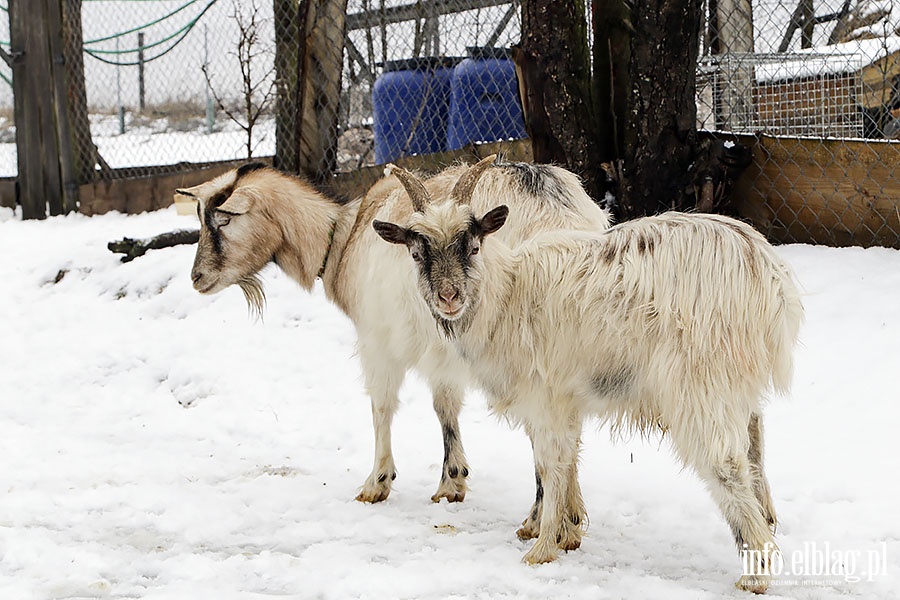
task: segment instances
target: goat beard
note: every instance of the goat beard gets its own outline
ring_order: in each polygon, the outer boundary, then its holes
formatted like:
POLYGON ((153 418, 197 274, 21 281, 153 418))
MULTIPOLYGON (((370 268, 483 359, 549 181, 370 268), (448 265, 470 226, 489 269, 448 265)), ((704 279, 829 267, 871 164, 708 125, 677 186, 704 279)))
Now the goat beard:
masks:
POLYGON ((254 274, 240 279, 237 283, 244 295, 250 313, 258 318, 261 318, 266 302, 265 294, 262 283, 259 277, 254 274))
POLYGON ((460 335, 466 332, 470 326, 473 319, 474 311, 468 310, 461 316, 457 319, 453 320, 448 320, 444 318, 436 311, 432 309, 432 314, 435 320, 438 330, 449 340, 455 340, 460 335))

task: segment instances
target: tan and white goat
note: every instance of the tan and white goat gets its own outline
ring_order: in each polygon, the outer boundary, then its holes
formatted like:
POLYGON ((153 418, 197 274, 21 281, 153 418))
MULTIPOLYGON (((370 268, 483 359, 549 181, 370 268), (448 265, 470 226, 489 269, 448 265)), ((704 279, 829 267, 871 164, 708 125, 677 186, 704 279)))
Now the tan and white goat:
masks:
MULTIPOLYGON (((497 199, 491 210, 469 204, 466 195, 451 201, 432 201, 411 173, 394 169, 423 208, 408 218, 403 226, 376 220, 373 226, 385 240, 407 247, 418 270, 425 303, 489 397, 492 410, 523 426, 533 444, 536 467, 543 486, 543 503, 519 533, 538 537, 524 559, 531 564, 553 561, 560 550, 578 548, 586 518, 576 472, 582 422, 593 414, 610 423, 614 431, 659 432, 669 439, 678 457, 705 481, 731 529, 739 549, 756 558, 756 576, 742 576, 739 586, 760 593, 768 586, 765 568, 774 546, 775 513, 763 467, 762 406, 766 392, 788 390, 792 371, 792 351, 804 313, 789 269, 760 234, 739 221, 720 216, 672 213, 625 222, 601 233, 553 232, 531 238, 514 249, 494 235, 515 212, 497 199)), ((470 181, 484 165, 478 164, 466 176, 470 181)))
MULTIPOLYGON (((429 309, 420 301, 414 266, 396 261, 396 249, 381 243, 372 229, 372 219, 405 220, 416 210, 397 178, 388 177, 377 182, 364 198, 343 204, 320 193, 304 181, 261 165, 246 165, 198 186, 179 192, 197 198, 202 229, 192 273, 193 285, 200 293, 215 293, 235 284, 241 287, 252 309, 261 310, 265 298, 257 273, 272 261, 307 291, 320 276, 326 294, 355 324, 366 387, 371 399, 375 437, 375 463, 356 499, 373 503, 387 499, 396 473, 391 447, 391 422, 398 405, 398 391, 407 371, 415 368, 428 382, 433 394, 433 405, 441 424, 445 451, 440 485, 431 500, 461 501, 466 496, 468 467, 460 437, 458 417, 469 376, 467 368, 437 328, 429 309)), ((513 244, 542 231, 564 228, 600 230, 609 227, 608 215, 589 199, 576 176, 560 168, 509 162, 487 170, 470 202, 481 209, 499 198, 517 208, 518 219, 510 219, 506 240, 513 244)), ((445 197, 467 169, 454 166, 423 183, 427 195, 445 197)))

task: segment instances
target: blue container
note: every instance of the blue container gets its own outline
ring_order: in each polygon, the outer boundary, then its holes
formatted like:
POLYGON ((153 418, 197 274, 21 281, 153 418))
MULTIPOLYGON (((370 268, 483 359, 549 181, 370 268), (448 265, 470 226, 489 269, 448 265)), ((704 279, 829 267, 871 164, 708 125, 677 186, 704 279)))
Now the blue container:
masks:
POLYGON ((450 99, 450 88, 453 69, 460 59, 435 57, 386 62, 382 73, 373 86, 373 108, 375 159, 376 163, 389 162, 403 156, 440 152, 445 150, 450 99))
POLYGON ((454 70, 451 86, 450 120, 447 138, 447 150, 459 149, 472 142, 489 142, 527 137, 519 97, 514 62, 510 59, 508 50, 501 48, 468 48, 469 57, 458 64, 454 70))

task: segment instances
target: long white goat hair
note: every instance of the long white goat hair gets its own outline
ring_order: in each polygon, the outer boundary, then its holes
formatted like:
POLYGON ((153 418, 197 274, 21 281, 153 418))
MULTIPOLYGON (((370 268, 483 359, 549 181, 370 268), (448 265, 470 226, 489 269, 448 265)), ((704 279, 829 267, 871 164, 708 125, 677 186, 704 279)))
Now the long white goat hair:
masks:
POLYGON ((503 226, 508 208, 501 206, 485 213, 461 203, 436 201, 409 219, 407 227, 377 221, 373 227, 386 240, 435 257, 459 257, 460 269, 451 275, 435 272, 423 261, 417 261, 420 275, 432 287, 457 289, 464 306, 431 309, 488 395, 493 410, 524 426, 531 439, 544 496, 543 506, 526 528, 539 539, 524 558, 532 564, 554 560, 560 550, 578 548, 586 518, 577 479, 577 459, 582 420, 593 414, 612 423, 613 429, 665 433, 679 457, 705 480, 731 528, 739 549, 751 551, 758 573, 742 576, 739 586, 760 593, 768 587, 768 562, 774 547, 775 514, 762 462, 762 402, 768 391, 786 392, 791 381, 793 348, 804 313, 790 270, 758 232, 738 221, 723 216, 670 213, 620 224, 603 233, 553 232, 540 235, 513 249, 489 234, 503 226))
MULTIPOLYGON (((379 242, 370 225, 373 219, 406 219, 415 211, 411 199, 394 176, 379 180, 364 197, 344 205, 324 195, 304 181, 258 164, 247 165, 181 193, 196 197, 202 228, 192 275, 195 288, 202 293, 215 293, 235 283, 242 287, 251 305, 261 309, 264 296, 257 273, 272 261, 307 291, 319 276, 327 296, 352 319, 357 331, 359 354, 372 407, 375 442, 374 466, 356 499, 374 503, 388 498, 396 472, 391 446, 391 421, 399 402, 397 393, 408 369, 416 369, 430 385, 443 434, 445 451, 440 485, 432 500, 460 501, 465 497, 468 467, 459 434, 458 417, 465 386, 469 383, 468 370, 438 330, 428 309, 420 301, 413 266, 399 262, 398 250, 379 242)), ((517 207, 518 219, 510 222, 506 240, 514 244, 540 231, 562 228, 602 230, 609 226, 608 215, 590 200, 576 176, 560 168, 511 163, 485 169, 471 205, 488 207, 498 199, 517 207)), ((448 198, 467 167, 454 166, 423 183, 429 194, 448 198)))

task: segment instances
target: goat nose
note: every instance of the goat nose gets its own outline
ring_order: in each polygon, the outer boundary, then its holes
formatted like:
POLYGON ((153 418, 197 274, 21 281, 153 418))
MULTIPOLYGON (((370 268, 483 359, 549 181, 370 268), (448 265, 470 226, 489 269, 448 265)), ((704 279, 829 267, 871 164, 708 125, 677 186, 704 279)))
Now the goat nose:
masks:
POLYGON ((195 285, 196 284, 202 279, 202 273, 199 273, 201 272, 194 270, 196 271, 192 271, 191 276, 192 281, 195 285))
POLYGON ((439 297, 446 302, 450 303, 458 297, 458 293, 456 289, 450 287, 442 288, 439 293, 439 297))

